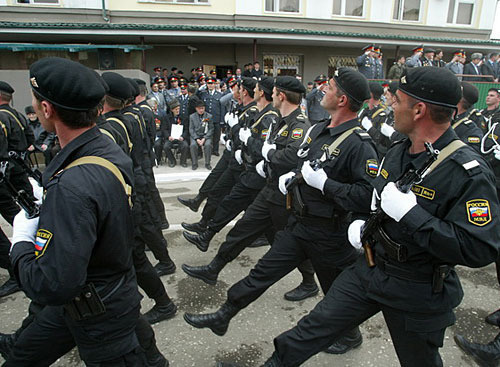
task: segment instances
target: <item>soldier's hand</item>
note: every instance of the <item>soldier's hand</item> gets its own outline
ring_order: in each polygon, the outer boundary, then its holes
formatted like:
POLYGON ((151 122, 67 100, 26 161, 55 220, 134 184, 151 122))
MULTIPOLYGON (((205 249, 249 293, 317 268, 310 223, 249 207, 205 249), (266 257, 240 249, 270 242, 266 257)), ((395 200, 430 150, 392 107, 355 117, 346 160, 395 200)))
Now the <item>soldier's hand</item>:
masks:
POLYGON ((241 149, 235 151, 235 159, 238 163, 240 166, 243 162, 242 155, 242 153, 241 149))
POLYGON ((266 161, 269 161, 268 155, 271 150, 276 150, 277 148, 275 144, 270 144, 267 142, 265 142, 262 147, 262 151, 261 149, 262 155, 266 161))
POLYGON ((328 178, 326 173, 323 168, 314 171, 309 162, 310 161, 305 161, 302 166, 301 171, 305 182, 310 186, 322 191, 323 193, 324 186, 328 178))
POLYGON ((391 126, 386 123, 383 123, 381 126, 381 133, 387 137, 390 138, 395 131, 395 129, 391 126))
POLYGON ((27 219, 27 213, 22 209, 15 217, 13 223, 13 232, 11 250, 13 246, 17 243, 22 242, 28 242, 35 243, 35 239, 39 221, 39 217, 31 219, 27 219))
POLYGON ((367 131, 374 126, 371 120, 366 116, 362 119, 361 123, 362 127, 367 131))
POLYGON ((267 176, 264 170, 264 160, 261 160, 256 166, 256 171, 261 177, 266 178, 267 176))
POLYGON ((279 189, 283 195, 286 195, 288 191, 287 190, 286 186, 289 180, 293 178, 296 174, 295 172, 289 172, 285 174, 280 176, 279 179, 279 189))
POLYGON ((225 143, 225 146, 226 148, 229 152, 232 151, 232 145, 231 140, 227 140, 225 143))
POLYGON ((494 155, 495 159, 500 160, 500 146, 496 145, 498 146, 495 146, 494 151, 494 155))
POLYGON ((220 144, 221 144, 225 145, 226 143, 226 134, 221 134, 220 139, 220 144))
POLYGON ((226 122, 231 128, 238 124, 239 120, 237 116, 234 114, 229 114, 229 115, 226 122))
POLYGON ((354 248, 359 249, 362 247, 361 238, 361 231, 366 221, 362 220, 354 220, 350 225, 348 229, 348 237, 349 241, 354 248))
POLYGON ((389 182, 384 188, 381 194, 381 208, 388 216, 392 218, 398 223, 413 207, 417 205, 417 200, 415 194, 411 191, 404 193, 398 190, 394 182, 389 182))
POLYGON ((248 145, 248 139, 250 138, 251 134, 251 130, 247 128, 243 128, 239 130, 239 138, 242 143, 243 141, 243 144, 248 145))

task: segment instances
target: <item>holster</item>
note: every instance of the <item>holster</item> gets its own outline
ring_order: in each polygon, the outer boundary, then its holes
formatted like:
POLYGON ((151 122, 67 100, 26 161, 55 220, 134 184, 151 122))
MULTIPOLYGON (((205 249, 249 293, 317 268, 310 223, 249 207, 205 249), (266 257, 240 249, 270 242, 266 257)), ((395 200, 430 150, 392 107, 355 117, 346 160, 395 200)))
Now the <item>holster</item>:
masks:
POLYGON ((85 285, 81 293, 69 302, 64 305, 64 309, 71 318, 76 321, 80 321, 104 314, 106 311, 105 305, 97 292, 93 283, 88 283, 90 284, 85 285))
POLYGON ((408 253, 407 248, 405 245, 397 243, 391 239, 380 225, 377 228, 377 229, 373 235, 374 239, 382 245, 388 257, 399 262, 406 262, 408 253))

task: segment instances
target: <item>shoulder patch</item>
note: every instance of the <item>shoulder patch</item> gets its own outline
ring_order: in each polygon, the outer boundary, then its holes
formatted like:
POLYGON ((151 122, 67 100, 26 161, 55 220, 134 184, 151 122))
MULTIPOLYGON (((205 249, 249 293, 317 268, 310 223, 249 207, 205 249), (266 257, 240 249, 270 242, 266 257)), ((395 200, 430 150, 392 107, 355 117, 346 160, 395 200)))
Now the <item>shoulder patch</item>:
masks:
POLYGON ((377 177, 379 168, 378 161, 374 159, 370 159, 366 161, 366 173, 371 177, 377 177))
POLYGON ((37 259, 44 255, 45 251, 48 246, 53 235, 52 233, 44 229, 39 229, 36 234, 35 242, 34 247, 35 251, 35 255, 37 259))
POLYGON ((269 133, 269 130, 267 129, 265 129, 261 131, 261 137, 264 141, 266 139, 269 133))
POLYGON ((306 143, 307 142, 309 145, 312 141, 311 136, 310 138, 308 135, 306 143))
POLYGON ((288 130, 284 130, 281 134, 281 136, 286 137, 288 136, 288 130))
POLYGON ((388 176, 389 176, 388 172, 384 169, 383 168, 380 172, 380 174, 383 178, 387 180, 388 176))
POLYGON ((471 200, 466 202, 466 206, 468 221, 473 224, 479 226, 483 226, 491 222, 491 213, 490 208, 489 201, 484 199, 477 199, 471 200))
POLYGON ((435 190, 424 187, 420 185, 414 185, 411 189, 411 191, 413 191, 415 195, 422 197, 429 200, 433 200, 435 196, 435 190))
POLYGON ((292 131, 292 135, 291 137, 296 140, 302 138, 303 134, 303 129, 301 128, 297 128, 292 131))

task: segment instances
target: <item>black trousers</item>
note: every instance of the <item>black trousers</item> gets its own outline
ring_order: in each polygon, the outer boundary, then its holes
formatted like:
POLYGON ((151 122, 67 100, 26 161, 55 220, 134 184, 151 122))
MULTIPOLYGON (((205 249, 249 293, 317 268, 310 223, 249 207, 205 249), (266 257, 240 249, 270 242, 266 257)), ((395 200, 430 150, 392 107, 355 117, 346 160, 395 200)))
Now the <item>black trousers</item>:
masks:
POLYGON ((145 154, 143 158, 142 164, 142 168, 145 176, 146 181, 146 185, 147 195, 149 195, 149 199, 146 195, 146 201, 147 200, 151 199, 152 209, 156 212, 153 212, 153 220, 157 225, 161 232, 161 223, 167 221, 166 216, 165 207, 160 195, 159 191, 156 185, 152 164, 149 154, 145 154))
POLYGON ((169 298, 162 282, 145 253, 145 244, 140 242, 135 244, 135 247, 132 254, 134 266, 139 287, 142 288, 149 298, 159 301, 168 302, 169 298))
MULTIPOLYGON (((139 324, 138 320, 140 313, 138 307, 118 317, 111 318, 104 323, 78 323, 68 318, 65 314, 62 306, 45 306, 37 312, 20 334, 4 367, 33 366, 49 366, 77 345, 82 359, 88 366, 145 366, 144 352, 139 349, 138 335, 145 336, 149 335, 143 330, 146 326, 143 322, 139 324)), ((143 343, 150 343, 149 339, 143 343)))
POLYGON ((248 208, 248 207, 254 200, 260 191, 260 189, 254 189, 246 187, 242 182, 237 182, 233 187, 230 193, 226 195, 216 208, 216 211, 213 217, 208 223, 208 227, 216 232, 220 231, 232 220, 240 213, 248 208))
MULTIPOLYGON (((260 235, 264 234, 272 245, 277 232, 285 228, 290 213, 282 206, 273 204, 266 199, 266 189, 262 189, 253 202, 247 209, 243 217, 239 219, 235 225, 229 232, 219 249, 217 255, 227 263, 235 259, 241 252, 255 241, 260 235)), ((298 269, 302 274, 303 281, 309 283, 313 281, 314 271, 310 261, 307 260, 299 264, 298 269)))
MULTIPOLYGON (((452 324, 450 320, 454 319, 452 310, 444 313, 417 313, 400 310, 378 302, 370 297, 369 289, 371 285, 372 273, 378 268, 368 268, 364 258, 359 258, 356 263, 344 271, 335 281, 323 300, 307 315, 300 320, 296 327, 281 334, 274 341, 275 349, 284 366, 291 367, 298 366, 311 357, 329 346, 332 342, 346 331, 351 329, 381 311, 387 324, 401 366, 406 367, 433 366, 438 367, 444 366, 438 351, 442 347, 446 327, 452 324)), ((384 292, 378 288, 375 292, 384 292)))
POLYGON ((170 163, 172 163, 176 162, 176 160, 173 152, 172 151, 173 148, 176 147, 180 150, 180 155, 181 153, 180 160, 181 164, 186 163, 189 152, 189 147, 188 143, 184 140, 183 141, 175 140, 171 141, 167 140, 164 145, 164 150, 168 159, 170 163))
POLYGON ((214 130, 212 138, 212 143, 213 147, 212 152, 218 154, 219 152, 219 148, 221 132, 221 127, 220 123, 214 123, 214 130))
POLYGON ((164 143, 163 139, 159 138, 155 140, 153 147, 154 152, 156 157, 157 163, 159 165, 160 165, 162 157, 164 147, 164 143))
POLYGON ((228 167, 222 174, 209 192, 208 197, 202 212, 202 216, 203 220, 208 221, 212 219, 215 215, 217 208, 225 197, 230 193, 232 189, 236 184, 240 182, 240 171, 236 171, 228 167))
POLYGON ((208 197, 209 191, 213 188, 220 177, 227 168, 229 164, 229 160, 231 159, 231 154, 226 148, 216 165, 211 171, 209 175, 205 180, 199 190, 199 195, 203 198, 208 197))
POLYGON ((310 223, 306 225, 296 221, 296 219, 292 214, 285 229, 277 233, 270 249, 258 262, 249 275, 232 286, 228 291, 228 301, 241 309, 247 306, 258 298, 271 286, 293 270, 300 264, 309 259, 311 262, 320 282, 323 292, 326 294, 334 280, 340 273, 344 269, 355 261, 358 256, 356 250, 348 243, 346 227, 336 231, 329 226, 315 226, 310 223))

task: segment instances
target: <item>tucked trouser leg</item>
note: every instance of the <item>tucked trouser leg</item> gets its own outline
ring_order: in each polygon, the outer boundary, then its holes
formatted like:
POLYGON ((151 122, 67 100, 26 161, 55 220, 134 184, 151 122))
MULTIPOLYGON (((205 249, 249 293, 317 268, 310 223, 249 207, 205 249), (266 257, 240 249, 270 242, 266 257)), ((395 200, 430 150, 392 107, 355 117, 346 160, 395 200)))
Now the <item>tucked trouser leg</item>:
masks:
POLYGON ((209 192, 207 200, 203 209, 202 214, 203 219, 207 222, 213 218, 216 212, 218 206, 224 198, 225 196, 229 194, 234 186, 238 181, 239 177, 232 169, 228 167, 220 177, 217 181, 213 187, 209 192))
POLYGON ((227 168, 229 164, 229 160, 231 157, 231 153, 225 149, 221 157, 214 168, 211 171, 209 175, 205 180, 199 190, 199 195, 205 198, 208 196, 210 190, 213 188, 220 177, 227 168))

